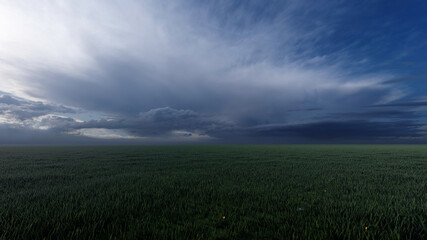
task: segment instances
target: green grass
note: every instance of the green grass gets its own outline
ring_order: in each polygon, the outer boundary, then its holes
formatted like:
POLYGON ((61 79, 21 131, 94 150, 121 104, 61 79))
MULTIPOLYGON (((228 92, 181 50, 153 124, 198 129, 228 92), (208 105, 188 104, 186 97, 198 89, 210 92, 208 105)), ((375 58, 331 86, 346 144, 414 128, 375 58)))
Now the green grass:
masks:
POLYGON ((290 145, 286 146, 201 146, 117 147, 0 147, 0 239, 426 239, 427 197, 427 146, 383 146, 379 145, 363 146, 335 145, 290 145))

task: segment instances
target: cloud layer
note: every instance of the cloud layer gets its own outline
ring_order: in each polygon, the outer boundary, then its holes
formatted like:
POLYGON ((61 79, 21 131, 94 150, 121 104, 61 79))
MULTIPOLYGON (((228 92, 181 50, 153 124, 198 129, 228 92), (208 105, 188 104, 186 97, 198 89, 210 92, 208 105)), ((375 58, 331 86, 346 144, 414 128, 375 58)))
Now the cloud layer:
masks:
POLYGON ((42 132, 54 134, 58 139, 90 139, 95 142, 107 139, 135 142, 251 142, 266 139, 282 142, 343 139, 362 141, 378 141, 385 137, 399 139, 411 137, 422 139, 422 121, 423 101, 406 99, 412 90, 397 85, 419 77, 399 77, 391 71, 370 71, 374 58, 357 48, 357 40, 340 41, 342 24, 351 17, 354 9, 366 11, 358 7, 341 3, 297 1, 272 2, 249 1, 245 4, 233 1, 126 1, 116 2, 94 1, 58 1, 33 3, 28 1, 0 1, 0 83, 0 121, 2 131, 19 131, 37 135, 42 132), (330 129, 332 135, 316 129, 330 129))

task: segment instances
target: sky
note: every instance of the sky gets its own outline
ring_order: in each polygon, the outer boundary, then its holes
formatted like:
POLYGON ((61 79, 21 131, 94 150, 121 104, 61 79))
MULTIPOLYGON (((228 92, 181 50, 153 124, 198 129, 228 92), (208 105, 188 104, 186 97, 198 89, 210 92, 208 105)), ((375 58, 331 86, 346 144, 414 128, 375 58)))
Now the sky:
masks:
POLYGON ((427 143, 427 9, 427 0, 396 1, 392 0, 347 1, 329 0, 310 1, 220 0, 131 0, 109 1, 0 0, 0 145, 27 144, 83 145, 88 144, 265 144, 300 143, 427 143))

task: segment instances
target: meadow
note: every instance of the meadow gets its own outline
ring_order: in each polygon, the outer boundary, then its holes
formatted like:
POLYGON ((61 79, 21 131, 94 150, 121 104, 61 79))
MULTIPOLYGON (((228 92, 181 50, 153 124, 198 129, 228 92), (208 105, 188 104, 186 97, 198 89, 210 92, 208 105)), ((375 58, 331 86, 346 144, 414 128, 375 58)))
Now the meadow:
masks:
POLYGON ((391 145, 243 145, 239 146, 116 146, 82 147, 0 147, 0 239, 345 239, 426 239, 427 199, 427 146, 391 145))

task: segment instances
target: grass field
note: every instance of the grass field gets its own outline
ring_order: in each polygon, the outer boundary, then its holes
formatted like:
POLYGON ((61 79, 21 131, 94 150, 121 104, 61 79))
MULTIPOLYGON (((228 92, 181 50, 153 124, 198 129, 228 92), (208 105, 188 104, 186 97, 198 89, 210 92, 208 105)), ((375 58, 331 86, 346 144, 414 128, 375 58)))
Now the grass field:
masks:
POLYGON ((0 147, 0 239, 271 239, 426 239, 427 199, 427 146, 383 146, 379 145, 363 146, 337 145, 280 145, 274 146, 176 146, 140 147, 0 147))

